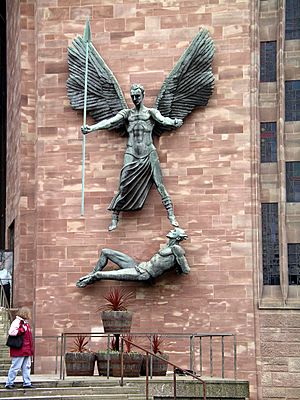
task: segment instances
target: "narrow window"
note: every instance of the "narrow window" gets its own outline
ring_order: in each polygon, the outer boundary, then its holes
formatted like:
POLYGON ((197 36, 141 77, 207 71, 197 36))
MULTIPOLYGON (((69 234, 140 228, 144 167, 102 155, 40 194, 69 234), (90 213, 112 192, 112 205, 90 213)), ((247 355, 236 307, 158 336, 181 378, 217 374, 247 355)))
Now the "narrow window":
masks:
POLYGON ((300 39, 300 0, 286 0, 286 8, 285 6, 286 11, 285 32, 285 39, 288 40, 296 39, 300 39))
POLYGON ((262 216, 262 252, 263 274, 263 285, 280 285, 279 260, 279 250, 278 227, 278 203, 263 203, 261 208, 262 216))
POLYGON ((267 42, 261 42, 260 45, 260 81, 263 82, 275 82, 276 80, 276 41, 271 41, 267 42))
POLYGON ((298 243, 296 244, 288 244, 288 271, 289 285, 300 285, 300 244, 298 243))
POLYGON ((261 161, 262 163, 275 162, 277 161, 277 149, 276 126, 276 122, 266 122, 260 124, 260 133, 261 161))
POLYGON ((292 81, 286 81, 285 84, 285 120, 288 121, 299 121, 300 119, 300 80, 296 80, 292 81))
POLYGON ((289 202, 300 202, 300 161, 296 161, 298 162, 287 162, 286 165, 286 201, 289 202))

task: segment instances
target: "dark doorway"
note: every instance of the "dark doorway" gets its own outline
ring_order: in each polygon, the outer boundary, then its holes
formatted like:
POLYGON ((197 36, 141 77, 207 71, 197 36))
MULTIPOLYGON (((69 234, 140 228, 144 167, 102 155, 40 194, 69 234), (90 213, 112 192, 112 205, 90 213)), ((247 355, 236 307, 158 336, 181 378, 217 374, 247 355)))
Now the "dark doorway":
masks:
POLYGON ((6 73, 6 0, 1 0, 0 3, 0 249, 5 249, 5 221, 6 199, 6 145, 7 141, 6 126, 6 103, 7 99, 6 86, 7 82, 6 73))

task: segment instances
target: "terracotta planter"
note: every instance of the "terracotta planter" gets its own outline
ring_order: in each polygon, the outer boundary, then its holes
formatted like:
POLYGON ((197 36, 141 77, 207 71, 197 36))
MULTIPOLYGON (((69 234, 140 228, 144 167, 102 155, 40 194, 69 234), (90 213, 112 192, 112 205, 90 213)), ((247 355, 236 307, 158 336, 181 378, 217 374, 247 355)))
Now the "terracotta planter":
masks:
POLYGON ((117 334, 122 333, 126 333, 130 332, 132 321, 132 317, 133 313, 129 311, 103 311, 101 314, 102 323, 103 323, 104 332, 107 333, 112 333, 117 334))
POLYGON ((69 352, 65 354, 66 372, 67 376, 93 376, 94 372, 95 361, 96 357, 94 353, 88 353, 69 352))
MULTIPOLYGON (((136 377, 140 376, 142 363, 143 359, 143 355, 138 353, 124 353, 124 376, 127 377, 136 377)), ((112 376, 115 377, 120 377, 121 375, 121 357, 120 353, 113 353, 112 355, 111 362, 112 376)))
MULTIPOLYGON (((162 360, 155 357, 152 357, 152 375, 155 376, 165 376, 168 368, 168 364, 162 360)), ((146 357, 144 354, 142 363, 141 374, 142 376, 146 376, 146 357)), ((158 355, 168 361, 170 357, 166 354, 160 354, 158 355)), ((150 355, 149 357, 149 361, 148 372, 150 376, 150 355)))

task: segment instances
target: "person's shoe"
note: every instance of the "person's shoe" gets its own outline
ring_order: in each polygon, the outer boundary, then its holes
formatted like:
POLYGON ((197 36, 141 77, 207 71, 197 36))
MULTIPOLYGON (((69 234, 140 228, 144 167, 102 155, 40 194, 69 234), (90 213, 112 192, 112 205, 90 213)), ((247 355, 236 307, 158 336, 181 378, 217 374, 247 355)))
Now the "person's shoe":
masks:
POLYGON ((15 388, 14 385, 9 385, 5 386, 5 389, 14 389, 15 388))
POLYGON ((36 388, 32 385, 23 385, 23 388, 26 389, 34 389, 36 388))

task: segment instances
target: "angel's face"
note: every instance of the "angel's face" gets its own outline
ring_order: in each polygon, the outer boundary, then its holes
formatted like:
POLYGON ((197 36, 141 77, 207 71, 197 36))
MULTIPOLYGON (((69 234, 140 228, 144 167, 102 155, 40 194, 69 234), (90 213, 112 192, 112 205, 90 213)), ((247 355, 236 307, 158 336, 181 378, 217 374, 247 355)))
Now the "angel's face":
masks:
POLYGON ((135 106, 140 106, 143 100, 143 96, 144 97, 141 90, 139 89, 134 89, 136 90, 131 90, 131 97, 133 102, 135 106))

